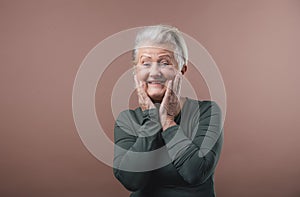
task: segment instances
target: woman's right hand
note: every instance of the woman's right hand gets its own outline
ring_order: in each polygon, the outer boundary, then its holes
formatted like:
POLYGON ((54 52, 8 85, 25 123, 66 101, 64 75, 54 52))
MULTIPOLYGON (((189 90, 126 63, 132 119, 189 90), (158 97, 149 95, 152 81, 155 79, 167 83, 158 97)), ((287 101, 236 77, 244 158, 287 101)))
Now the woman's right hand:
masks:
POLYGON ((136 75, 134 75, 134 79, 136 86, 138 97, 138 101, 140 106, 143 112, 144 111, 150 109, 155 108, 155 107, 154 103, 153 103, 148 95, 147 96, 146 89, 146 82, 138 80, 136 75))

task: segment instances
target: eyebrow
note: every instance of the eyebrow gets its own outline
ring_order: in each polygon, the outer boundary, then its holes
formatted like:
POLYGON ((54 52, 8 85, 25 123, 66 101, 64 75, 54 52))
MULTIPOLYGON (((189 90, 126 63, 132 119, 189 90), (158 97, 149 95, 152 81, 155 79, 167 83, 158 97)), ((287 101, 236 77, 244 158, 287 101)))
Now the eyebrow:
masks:
POLYGON ((171 59, 171 56, 168 54, 165 54, 157 56, 160 58, 166 57, 170 59, 171 59))
MULTIPOLYGON (((157 58, 167 57, 171 59, 171 56, 168 54, 162 54, 157 56, 159 57, 157 58)), ((146 57, 146 58, 150 58, 151 60, 152 56, 147 54, 143 54, 139 57, 141 58, 146 57)))
POLYGON ((144 54, 139 57, 141 58, 145 57, 148 58, 152 58, 151 55, 144 54))

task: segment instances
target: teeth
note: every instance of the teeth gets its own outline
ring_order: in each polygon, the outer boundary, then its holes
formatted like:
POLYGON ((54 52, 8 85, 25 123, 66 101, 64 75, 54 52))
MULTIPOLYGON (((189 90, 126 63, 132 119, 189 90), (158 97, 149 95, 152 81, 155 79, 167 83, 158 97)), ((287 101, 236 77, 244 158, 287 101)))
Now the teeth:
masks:
POLYGON ((147 83, 154 84, 163 84, 163 82, 149 82, 147 83))

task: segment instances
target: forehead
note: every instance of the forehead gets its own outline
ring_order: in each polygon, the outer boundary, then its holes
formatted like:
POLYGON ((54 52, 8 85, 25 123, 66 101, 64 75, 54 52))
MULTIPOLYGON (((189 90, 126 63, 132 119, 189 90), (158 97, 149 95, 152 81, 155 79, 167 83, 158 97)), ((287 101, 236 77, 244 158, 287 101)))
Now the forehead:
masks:
POLYGON ((161 47, 143 47, 138 49, 138 58, 141 59, 139 58, 143 57, 158 58, 162 56, 170 56, 168 57, 173 58, 173 52, 171 50, 161 47))

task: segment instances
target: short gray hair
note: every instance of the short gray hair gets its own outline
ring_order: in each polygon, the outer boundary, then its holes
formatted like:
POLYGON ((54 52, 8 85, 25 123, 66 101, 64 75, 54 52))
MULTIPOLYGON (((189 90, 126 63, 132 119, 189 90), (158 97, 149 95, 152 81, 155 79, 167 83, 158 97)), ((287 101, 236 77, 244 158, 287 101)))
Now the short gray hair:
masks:
POLYGON ((134 50, 133 53, 132 57, 134 62, 136 61, 137 55, 137 49, 149 44, 153 45, 170 45, 172 46, 175 59, 177 62, 180 69, 184 66, 182 65, 187 65, 188 61, 188 52, 186 44, 181 32, 175 27, 167 25, 157 25, 153 26, 148 26, 144 27, 141 31, 139 31, 136 37, 134 50))

